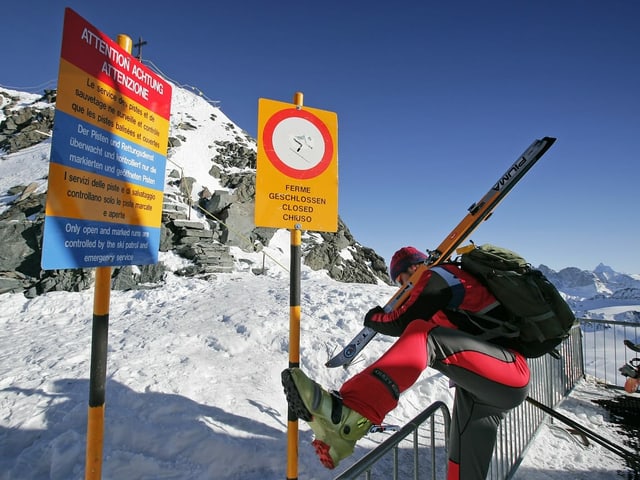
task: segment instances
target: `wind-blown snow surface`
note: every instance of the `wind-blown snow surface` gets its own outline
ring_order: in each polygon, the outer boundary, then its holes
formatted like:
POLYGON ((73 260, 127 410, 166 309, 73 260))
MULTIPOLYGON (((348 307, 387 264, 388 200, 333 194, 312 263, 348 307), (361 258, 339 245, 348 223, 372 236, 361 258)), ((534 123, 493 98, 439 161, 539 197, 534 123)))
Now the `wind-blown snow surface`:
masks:
MULTIPOLYGON (((282 478, 286 459, 286 405, 280 384, 280 372, 288 363, 289 279, 283 268, 267 259, 268 273, 258 276, 249 272, 218 275, 214 281, 169 277, 165 288, 131 292, 112 292, 106 412, 104 479, 157 478, 203 479, 208 478, 282 478)), ((4 295, 0 321, 0 399, 2 406, 0 470, 4 479, 81 478, 83 474, 92 312, 92 292, 51 294, 28 300, 21 295, 4 295)), ((327 357, 326 348, 356 333, 363 310, 389 295, 389 287, 338 284, 322 273, 304 270, 302 304, 302 366, 324 384, 336 386, 348 376, 343 370, 327 370, 322 366, 327 357)), ((413 416, 426 404, 419 392, 450 401, 450 393, 443 378, 429 378, 420 384, 399 416, 413 416)), ((300 478, 328 478, 327 472, 320 466, 309 447, 301 449, 300 478)), ((372 354, 390 342, 384 339, 371 349, 372 354)), ((312 437, 303 429, 300 440, 306 445, 312 437)), ((284 251, 288 240, 287 235, 279 239, 284 251)), ((261 265, 263 259, 258 253, 253 260, 261 265)), ((285 254, 277 260, 286 265, 285 254)))
MULTIPOLYGON (((270 244, 266 274, 254 275, 249 268, 262 266, 262 255, 237 252, 239 272, 217 275, 215 279, 187 279, 168 275, 165 287, 146 290, 111 293, 103 472, 103 479, 279 479, 286 476, 286 405, 280 382, 280 372, 288 364, 289 306, 289 273, 282 267, 288 265, 289 235, 281 231, 270 244)), ((3 294, 0 315, 0 479, 81 479, 84 473, 93 297, 92 290, 79 293, 51 293, 30 300, 19 294, 3 294)), ((336 388, 351 374, 363 367, 361 363, 350 370, 324 368, 329 349, 344 342, 360 329, 363 312, 394 294, 393 287, 336 283, 324 273, 302 268, 301 366, 325 387, 336 388)), ((530 450, 517 479, 578 478, 610 478, 623 467, 623 461, 596 445, 582 447, 561 431, 544 427, 540 438, 530 450)), ((438 399, 451 405, 452 393, 445 377, 429 369, 402 399, 401 404, 386 420, 401 425, 438 399)), ((300 422, 299 479, 329 479, 388 436, 374 433, 360 442, 355 455, 332 472, 324 469, 313 454, 310 429, 300 422)), ((604 419, 604 411, 590 402, 596 387, 586 382, 564 413, 603 434, 615 435, 604 419)), ((393 341, 381 335, 365 352, 370 362, 393 341)), ((180 261, 169 255, 163 255, 167 263, 180 261)))

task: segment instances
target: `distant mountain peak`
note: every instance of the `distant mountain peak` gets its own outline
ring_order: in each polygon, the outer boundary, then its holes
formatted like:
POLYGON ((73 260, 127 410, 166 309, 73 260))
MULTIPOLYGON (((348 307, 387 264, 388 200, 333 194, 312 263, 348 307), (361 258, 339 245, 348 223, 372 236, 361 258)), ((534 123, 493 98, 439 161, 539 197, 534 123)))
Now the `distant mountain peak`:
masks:
POLYGON ((610 266, 606 265, 601 262, 601 263, 598 264, 594 270, 595 273, 599 273, 614 274, 616 273, 610 266))

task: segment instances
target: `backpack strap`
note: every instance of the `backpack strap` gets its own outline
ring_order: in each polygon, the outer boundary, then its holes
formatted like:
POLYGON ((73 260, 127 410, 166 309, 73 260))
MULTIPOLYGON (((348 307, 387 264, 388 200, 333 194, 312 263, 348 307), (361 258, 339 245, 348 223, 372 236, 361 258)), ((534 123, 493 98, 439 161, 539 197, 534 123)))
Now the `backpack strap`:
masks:
POLYGON ((507 321, 496 318, 492 316, 476 312, 469 312, 464 310, 456 309, 455 311, 464 314, 469 322, 483 332, 475 337, 485 340, 489 340, 497 338, 516 338, 520 336, 520 330, 518 327, 507 321), (473 319, 483 319, 486 323, 482 325, 473 319), (487 327, 487 324, 491 324, 495 327, 487 327))
POLYGON ((500 337, 505 338, 515 338, 520 336, 520 332, 519 328, 507 321, 499 319, 487 314, 502 304, 496 300, 477 312, 471 312, 457 308, 462 304, 465 294, 465 290, 463 285, 459 278, 452 272, 441 266, 436 266, 429 269, 434 273, 438 275, 447 285, 450 289, 452 297, 446 308, 463 314, 469 322, 483 332, 476 337, 486 340, 488 340, 500 337), (480 319, 486 323, 482 326, 477 320, 480 319), (486 324, 494 326, 488 328, 486 324))
MULTIPOLYGON (((455 274, 441 266, 431 267, 430 270, 435 273, 443 279, 451 290, 452 298, 446 308, 457 310, 460 305, 461 305, 465 295, 465 290, 463 284, 455 274)), ((501 321, 490 316, 486 316, 486 314, 502 304, 496 299, 495 301, 488 305, 478 312, 465 312, 465 313, 492 320, 495 323, 502 323, 501 321)), ((459 265, 456 263, 451 263, 454 265, 459 265)))
POLYGON ((458 306, 462 304, 465 294, 465 290, 463 285, 459 278, 453 273, 441 266, 435 266, 430 269, 431 272, 436 274, 446 283, 450 290, 452 296, 446 308, 451 309, 457 309, 458 306))
POLYGON ((496 301, 488 305, 484 308, 478 312, 474 312, 475 315, 479 316, 483 316, 495 308, 501 305, 501 303, 496 300, 496 301))

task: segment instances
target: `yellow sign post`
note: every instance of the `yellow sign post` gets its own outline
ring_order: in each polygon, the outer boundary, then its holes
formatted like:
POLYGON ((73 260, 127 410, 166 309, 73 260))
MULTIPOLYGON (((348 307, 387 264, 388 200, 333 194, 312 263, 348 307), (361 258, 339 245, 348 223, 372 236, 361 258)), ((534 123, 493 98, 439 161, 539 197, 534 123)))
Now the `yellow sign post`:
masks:
MULTIPOLYGON (((337 117, 335 113, 303 107, 303 95, 298 91, 294 96, 294 105, 263 99, 259 99, 255 221, 257 226, 289 229, 291 234, 289 368, 300 366, 300 285, 301 233, 302 229, 333 232, 337 231, 337 189, 338 185, 337 164, 337 117)), ((287 434, 287 480, 296 480, 298 475, 298 424, 296 415, 289 408, 287 434)))
POLYGON ((54 130, 53 134, 42 251, 42 269, 96 268, 89 391, 85 480, 100 480, 102 472, 111 267, 121 265, 143 265, 157 263, 161 229, 161 215, 171 100, 171 85, 131 57, 131 38, 119 34, 117 44, 68 7, 65 12, 54 130))

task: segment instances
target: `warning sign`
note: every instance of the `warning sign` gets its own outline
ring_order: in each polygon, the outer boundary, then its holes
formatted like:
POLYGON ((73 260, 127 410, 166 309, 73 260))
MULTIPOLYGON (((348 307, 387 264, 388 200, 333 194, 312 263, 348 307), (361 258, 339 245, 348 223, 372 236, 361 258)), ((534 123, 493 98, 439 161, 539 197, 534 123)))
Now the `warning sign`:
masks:
POLYGON ((337 195, 338 180, 337 167, 337 117, 335 113, 259 98, 255 222, 257 226, 333 232, 337 231, 338 204, 337 195))
POLYGON ((161 216, 171 100, 171 85, 147 68, 72 10, 67 7, 65 14, 56 108, 49 173, 42 260, 42 268, 49 269, 151 264, 157 262, 161 228, 161 216))

